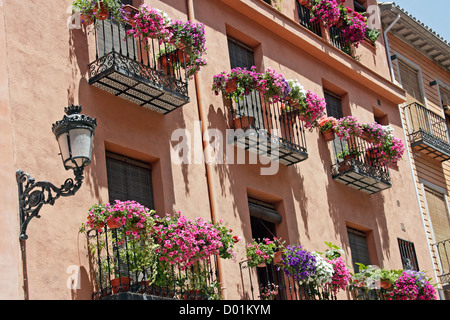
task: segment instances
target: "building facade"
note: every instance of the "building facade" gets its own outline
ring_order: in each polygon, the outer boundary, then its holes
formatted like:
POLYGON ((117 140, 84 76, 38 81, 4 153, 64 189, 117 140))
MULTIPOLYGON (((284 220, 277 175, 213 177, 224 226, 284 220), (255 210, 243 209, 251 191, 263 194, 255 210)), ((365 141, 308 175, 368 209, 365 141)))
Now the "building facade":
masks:
POLYGON ((450 230, 450 224, 448 206, 448 161, 449 150, 447 105, 450 80, 449 73, 450 53, 448 43, 401 8, 393 4, 381 3, 380 8, 384 30, 388 31, 387 43, 389 47, 390 65, 393 81, 405 88, 407 100, 401 109, 404 128, 409 141, 409 154, 415 178, 415 186, 429 246, 430 254, 433 258, 435 273, 443 290, 448 286, 448 261, 450 230))
MULTIPOLYGON (((343 42, 339 28, 310 23, 308 9, 297 1, 268 2, 260 0, 127 1, 135 8, 144 3, 164 11, 171 19, 203 23, 205 27, 207 65, 192 77, 187 77, 182 68, 168 68, 156 64, 158 40, 151 40, 151 49, 144 49, 141 42, 125 37, 128 28, 103 20, 96 26, 82 26, 73 13, 71 0, 52 3, 33 2, 0 1, 0 98, 2 141, 1 169, 4 212, 0 245, 2 271, 1 282, 8 288, 0 293, 3 299, 92 299, 98 291, 92 258, 88 250, 91 239, 79 231, 92 205, 120 200, 135 200, 163 215, 180 212, 191 219, 222 220, 241 240, 236 245, 236 259, 216 259, 213 272, 221 282, 217 292, 223 299, 258 299, 261 272, 246 263, 245 247, 253 238, 280 237, 288 244, 299 244, 311 251, 324 251, 328 241, 344 249, 344 261, 353 268, 359 263, 390 269, 421 269, 437 281, 434 262, 430 253, 430 228, 424 227, 425 211, 417 196, 421 158, 410 161, 406 154, 397 166, 377 165, 366 152, 372 147, 359 139, 342 145, 338 138, 327 143, 317 129, 308 130, 299 118, 287 126, 280 112, 281 102, 268 103, 252 95, 236 103, 211 90, 214 76, 237 67, 248 68, 254 65, 259 73, 271 68, 288 79, 296 79, 305 87, 326 100, 328 116, 338 117, 353 116, 363 123, 375 122, 392 127, 394 135, 409 145, 403 130, 404 115, 398 107, 407 104, 409 91, 391 78, 390 57, 383 34, 374 42, 365 40, 356 48, 343 42), (22 169, 38 180, 48 180, 59 186, 72 174, 61 167, 58 146, 50 130, 54 122, 61 118, 65 106, 82 105, 83 113, 97 119, 91 163, 85 170, 83 184, 75 196, 59 199, 51 206, 43 206, 40 219, 32 219, 27 230, 28 240, 19 242, 20 225, 15 170, 22 169), (356 143, 361 156, 342 171, 337 154, 356 143), (255 157, 255 141, 274 151, 255 157), (256 130, 242 137, 235 132, 239 122, 244 133, 251 127, 256 130), (254 120, 242 126, 243 112, 254 120), (36 17, 46 17, 45 23, 36 21, 36 17)), ((346 5, 357 10, 377 7, 376 1, 347 1, 346 5)), ((448 83, 448 70, 436 70, 437 83, 448 83)), ((429 181, 447 191, 445 174, 441 174, 442 179, 429 181)), ((434 91, 429 108, 442 109, 434 91)), ((352 293, 347 291, 338 293, 338 299, 353 299, 352 293)), ((396 41, 389 35, 390 49, 407 56, 391 44, 396 41)), ((445 173, 445 163, 429 166, 445 173)), ((381 21, 376 9, 373 18, 381 21)), ((438 87, 426 87, 430 93, 438 87)))

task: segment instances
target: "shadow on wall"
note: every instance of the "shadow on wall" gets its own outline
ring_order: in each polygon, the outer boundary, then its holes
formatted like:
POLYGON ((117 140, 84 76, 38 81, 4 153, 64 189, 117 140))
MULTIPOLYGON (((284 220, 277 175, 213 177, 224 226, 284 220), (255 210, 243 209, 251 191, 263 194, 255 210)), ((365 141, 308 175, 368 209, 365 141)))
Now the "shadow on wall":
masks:
POLYGON ((333 152, 321 138, 319 142, 319 153, 328 181, 326 188, 326 193, 329 211, 329 215, 333 222, 335 234, 339 235, 341 244, 348 255, 351 251, 348 243, 347 232, 347 226, 358 227, 362 227, 361 231, 372 230, 366 235, 372 238, 376 247, 368 250, 374 253, 370 256, 376 261, 371 261, 372 264, 382 264, 382 257, 379 253, 383 252, 388 260, 390 255, 389 247, 390 239, 388 233, 380 231, 387 230, 387 225, 385 209, 385 198, 382 192, 376 194, 370 195, 333 180, 331 170, 333 156, 333 152), (381 247, 381 251, 376 249, 381 247))
MULTIPOLYGON (((90 90, 87 78, 88 73, 89 55, 87 32, 87 29, 69 29, 69 62, 72 67, 72 80, 67 90, 68 96, 68 105, 75 104, 80 104, 83 108, 83 113, 90 116, 92 111, 88 102, 90 99, 85 95, 90 90), (78 93, 75 93, 76 89, 75 83, 79 80, 78 93)), ((96 166, 97 161, 96 156, 97 153, 93 152, 91 165, 85 168, 85 186, 90 188, 91 194, 95 196, 96 200, 100 198, 100 187, 98 183, 96 170, 93 170, 96 166)), ((94 140, 93 151, 96 147, 95 144, 96 140, 94 135, 94 140)))

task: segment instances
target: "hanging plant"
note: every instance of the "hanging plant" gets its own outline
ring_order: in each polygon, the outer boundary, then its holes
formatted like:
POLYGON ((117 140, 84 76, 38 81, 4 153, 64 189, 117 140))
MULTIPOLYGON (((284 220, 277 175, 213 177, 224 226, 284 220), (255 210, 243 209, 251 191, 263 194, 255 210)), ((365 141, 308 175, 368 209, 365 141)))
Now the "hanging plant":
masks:
POLYGON ((312 8, 311 13, 312 17, 309 22, 322 21, 325 27, 330 27, 334 25, 339 21, 340 17, 340 12, 338 2, 335 0, 316 0, 316 1, 312 8))
POLYGON ((206 47, 205 26, 201 23, 193 23, 189 21, 185 22, 177 20, 171 23, 169 28, 172 35, 171 38, 171 43, 180 49, 185 50, 186 55, 190 57, 186 62, 186 72, 188 77, 191 77, 203 67, 207 65, 207 61, 204 57, 207 49, 206 47))
POLYGON ((138 12, 132 18, 133 20, 132 27, 126 32, 128 37, 141 38, 158 38, 161 45, 164 42, 169 42, 172 36, 171 25, 171 19, 162 11, 158 9, 152 8, 146 4, 139 5, 138 12))

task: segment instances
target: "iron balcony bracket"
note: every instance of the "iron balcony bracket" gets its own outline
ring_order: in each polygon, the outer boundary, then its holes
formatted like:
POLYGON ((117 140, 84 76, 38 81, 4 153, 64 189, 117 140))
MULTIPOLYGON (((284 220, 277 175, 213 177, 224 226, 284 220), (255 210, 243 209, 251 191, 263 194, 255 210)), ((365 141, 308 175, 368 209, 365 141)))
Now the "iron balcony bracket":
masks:
POLYGON ((35 182, 35 179, 30 177, 29 174, 25 173, 21 170, 16 170, 16 178, 18 186, 19 198, 20 232, 19 240, 27 240, 26 230, 29 223, 34 217, 40 218, 39 211, 44 204, 54 205, 55 201, 60 197, 66 197, 74 195, 78 191, 82 184, 83 176, 83 169, 74 169, 76 184, 72 178, 67 179, 60 188, 57 187, 51 183, 44 181, 35 182))

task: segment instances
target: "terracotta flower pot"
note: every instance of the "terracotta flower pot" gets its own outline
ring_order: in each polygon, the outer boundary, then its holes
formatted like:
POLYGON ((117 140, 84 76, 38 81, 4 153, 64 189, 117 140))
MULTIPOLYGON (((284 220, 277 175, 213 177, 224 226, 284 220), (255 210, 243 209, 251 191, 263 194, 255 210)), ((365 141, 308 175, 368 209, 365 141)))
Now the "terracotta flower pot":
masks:
POLYGON ((176 52, 177 56, 179 61, 183 64, 187 63, 189 61, 190 57, 187 53, 182 51, 182 50, 177 49, 176 52))
POLYGON ((328 141, 333 141, 334 139, 334 131, 333 129, 329 129, 325 131, 321 131, 322 134, 325 140, 325 141, 330 142, 328 141))
POLYGON ((275 264, 281 264, 282 257, 283 253, 282 251, 277 251, 277 253, 276 251, 274 255, 273 262, 275 264))
POLYGON ((109 17, 109 13, 107 9, 102 2, 100 2, 96 4, 93 9, 93 12, 98 19, 100 20, 104 20, 108 18, 109 17))
POLYGON ((119 278, 115 278, 111 280, 111 288, 113 293, 124 292, 125 292, 129 291, 130 287, 129 285, 130 281, 131 280, 127 277, 121 277, 119 278))
POLYGON ((370 143, 372 143, 374 141, 371 137, 369 133, 365 130, 363 130, 363 132, 361 136, 361 138, 365 140, 370 143))
POLYGON ((235 79, 231 79, 233 80, 228 81, 225 88, 225 92, 228 93, 232 93, 236 91, 237 89, 237 80, 235 79))
POLYGON ((234 128, 235 130, 240 129, 246 130, 247 129, 250 127, 254 127, 255 125, 255 117, 249 116, 242 116, 244 117, 236 118, 234 121, 234 128))
POLYGON ((120 223, 118 221, 117 223, 115 219, 109 219, 108 221, 107 219, 107 224, 110 229, 116 229, 120 227, 120 223))
POLYGON ((81 22, 84 26, 86 26, 90 25, 94 23, 94 19, 92 15, 90 15, 80 14, 80 18, 81 22))
POLYGON ((298 0, 299 4, 301 5, 309 8, 312 7, 312 1, 310 0, 298 0))
POLYGON ((389 281, 381 280, 380 283, 381 288, 387 290, 391 288, 392 286, 392 285, 389 281))

